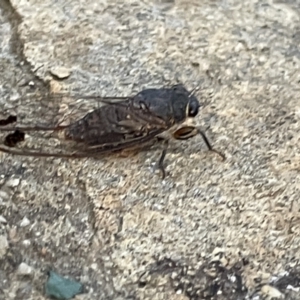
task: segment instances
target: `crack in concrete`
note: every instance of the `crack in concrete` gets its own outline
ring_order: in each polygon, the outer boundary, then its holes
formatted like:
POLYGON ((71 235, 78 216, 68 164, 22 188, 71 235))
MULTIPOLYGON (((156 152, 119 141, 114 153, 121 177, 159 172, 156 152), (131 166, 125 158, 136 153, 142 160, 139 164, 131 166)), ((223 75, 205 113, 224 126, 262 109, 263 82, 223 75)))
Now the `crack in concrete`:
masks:
POLYGON ((24 45, 18 33, 18 28, 21 22, 22 22, 22 18, 19 14, 14 8, 9 0, 0 1, 0 10, 4 11, 3 16, 11 26, 11 31, 12 33, 10 41, 10 50, 17 62, 15 67, 21 69, 21 73, 24 73, 26 78, 24 81, 24 79, 19 82, 18 86, 23 87, 28 85, 30 81, 34 81, 35 87, 45 92, 49 90, 49 86, 35 74, 30 63, 29 63, 27 59, 24 55, 23 48, 24 50, 24 45))

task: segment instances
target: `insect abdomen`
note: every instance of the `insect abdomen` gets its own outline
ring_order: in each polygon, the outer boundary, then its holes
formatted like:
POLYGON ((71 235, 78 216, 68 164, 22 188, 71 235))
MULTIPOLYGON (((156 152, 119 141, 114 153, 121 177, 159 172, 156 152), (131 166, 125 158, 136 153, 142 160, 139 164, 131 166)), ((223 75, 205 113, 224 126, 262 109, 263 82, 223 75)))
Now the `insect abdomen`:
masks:
POLYGON ((126 119, 126 113, 121 108, 117 108, 113 105, 108 105, 101 108, 91 112, 81 119, 77 121, 72 124, 66 129, 65 134, 66 138, 91 145, 95 144, 110 143, 116 142, 120 141, 123 137, 123 133, 118 132, 117 128, 116 128, 119 121, 122 117, 126 119))

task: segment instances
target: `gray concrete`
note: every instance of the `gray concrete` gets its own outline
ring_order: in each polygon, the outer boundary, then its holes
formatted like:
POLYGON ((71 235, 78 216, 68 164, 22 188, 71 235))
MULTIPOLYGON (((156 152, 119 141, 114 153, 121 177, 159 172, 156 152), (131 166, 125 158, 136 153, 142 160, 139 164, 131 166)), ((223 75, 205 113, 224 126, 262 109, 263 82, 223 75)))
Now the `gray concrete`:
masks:
MULTIPOLYGON (((197 299, 196 294, 210 284, 205 271, 186 292, 175 286, 178 280, 192 280, 188 275, 178 275, 178 269, 171 275, 154 272, 148 276, 143 275, 157 261, 168 258, 195 271, 217 256, 220 264, 228 269, 245 259, 250 262, 238 271, 249 293, 243 294, 231 290, 215 295, 213 299, 244 299, 265 294, 280 297, 287 292, 291 300, 295 292, 269 287, 272 276, 281 275, 288 267, 294 269, 300 257, 299 196, 299 170, 300 166, 299 141, 300 102, 299 98, 300 32, 300 1, 288 1, 225 1, 96 1, 12 0, 8 3, 1 1, 1 54, 0 103, 8 112, 17 109, 26 125, 45 118, 50 121, 54 113, 72 105, 72 99, 54 99, 22 98, 24 94, 62 91, 86 95, 129 95, 147 87, 158 87, 182 81, 190 89, 201 86, 197 95, 205 105, 195 122, 204 129, 215 148, 226 154, 227 160, 223 162, 207 151, 200 137, 187 141, 171 141, 172 152, 167 155, 168 176, 163 182, 153 167, 160 154, 159 149, 122 158, 113 156, 100 160, 89 159, 75 160, 27 158, 0 154, 0 216, 1 235, 0 258, 4 267, 0 274, 0 299, 43 299, 43 285, 46 279, 46 270, 52 268, 61 274, 80 280, 86 287, 86 294, 75 299, 197 299), (17 273, 21 262, 34 269, 25 279, 17 273), (30 80, 40 89, 34 92, 25 84, 30 80), (67 78, 58 81, 54 74, 67 78), (145 277, 141 286, 141 274, 145 277)), ((28 136, 29 144, 34 142, 34 136, 28 136)))

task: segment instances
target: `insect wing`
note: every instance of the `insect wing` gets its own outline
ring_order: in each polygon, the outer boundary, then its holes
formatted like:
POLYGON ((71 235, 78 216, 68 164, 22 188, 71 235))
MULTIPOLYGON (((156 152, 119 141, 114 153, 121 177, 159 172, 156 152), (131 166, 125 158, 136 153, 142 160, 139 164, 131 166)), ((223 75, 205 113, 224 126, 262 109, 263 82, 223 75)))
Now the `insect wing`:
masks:
MULTIPOLYGON (((104 98, 96 97, 81 97, 75 100, 66 96, 55 95, 51 97, 41 98, 36 99, 32 98, 24 104, 18 106, 14 112, 18 117, 18 122, 16 126, 6 126, 0 127, 0 133, 17 130, 26 133, 26 143, 14 145, 18 148, 9 149, 3 146, 0 147, 0 151, 18 155, 37 156, 75 157, 81 157, 96 156, 103 153, 120 150, 146 142, 165 130, 163 123, 160 119, 152 115, 150 111, 142 111, 141 109, 131 106, 131 98, 127 97, 108 97, 104 98), (77 121, 84 118, 88 119, 85 127, 77 121), (70 136, 66 141, 62 132, 70 136)), ((7 142, 7 135, 5 139, 7 142)))

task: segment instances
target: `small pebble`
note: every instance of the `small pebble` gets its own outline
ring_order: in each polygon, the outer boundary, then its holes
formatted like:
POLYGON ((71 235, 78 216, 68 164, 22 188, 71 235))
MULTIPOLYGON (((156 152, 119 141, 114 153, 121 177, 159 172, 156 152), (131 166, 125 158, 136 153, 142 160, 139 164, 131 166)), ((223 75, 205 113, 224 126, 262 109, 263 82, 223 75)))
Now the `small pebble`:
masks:
POLYGON ((0 199, 7 200, 9 199, 9 197, 8 193, 2 190, 0 190, 0 199))
POLYGON ((9 234, 8 235, 10 240, 13 241, 17 239, 17 229, 14 225, 9 231, 9 234))
POLYGON ((25 227, 29 225, 30 224, 30 220, 26 217, 24 217, 21 222, 20 225, 20 227, 25 227))
POLYGON ((244 50, 244 48, 245 48, 243 44, 239 42, 235 47, 234 50, 236 52, 242 52, 240 51, 244 50))
POLYGON ((7 220, 1 215, 0 216, 0 223, 5 224, 7 224, 7 220))
POLYGON ((0 235, 0 259, 5 255, 7 250, 9 246, 7 238, 5 235, 0 235))
POLYGON ((98 264, 97 263, 93 263, 92 262, 91 267, 93 270, 97 270, 98 268, 98 264))
POLYGON ((50 70, 51 74, 60 79, 64 79, 69 77, 71 73, 71 70, 67 68, 63 67, 55 67, 50 70))
POLYGON ((18 268, 17 270, 17 274, 20 275, 31 275, 33 272, 33 268, 28 265, 25 263, 21 263, 18 268))
POLYGON ((28 86, 32 87, 36 86, 35 85, 34 81, 30 81, 29 83, 28 81, 28 86))
POLYGON ((18 186, 20 182, 20 179, 18 178, 11 178, 13 179, 9 179, 6 183, 6 186, 11 187, 13 188, 18 186))
POLYGON ((46 256, 47 252, 48 252, 47 249, 48 248, 43 247, 41 250, 41 254, 42 256, 46 256))
POLYGON ((291 285, 289 285, 285 288, 288 290, 291 290, 298 293, 299 291, 300 293, 300 287, 295 287, 291 285))
POLYGON ((29 247, 31 244, 30 240, 26 239, 28 240, 24 240, 23 243, 23 244, 25 247, 29 247))
POLYGON ((283 294, 277 289, 276 288, 269 285, 264 285, 261 289, 261 293, 273 299, 281 299, 283 298, 283 294))

